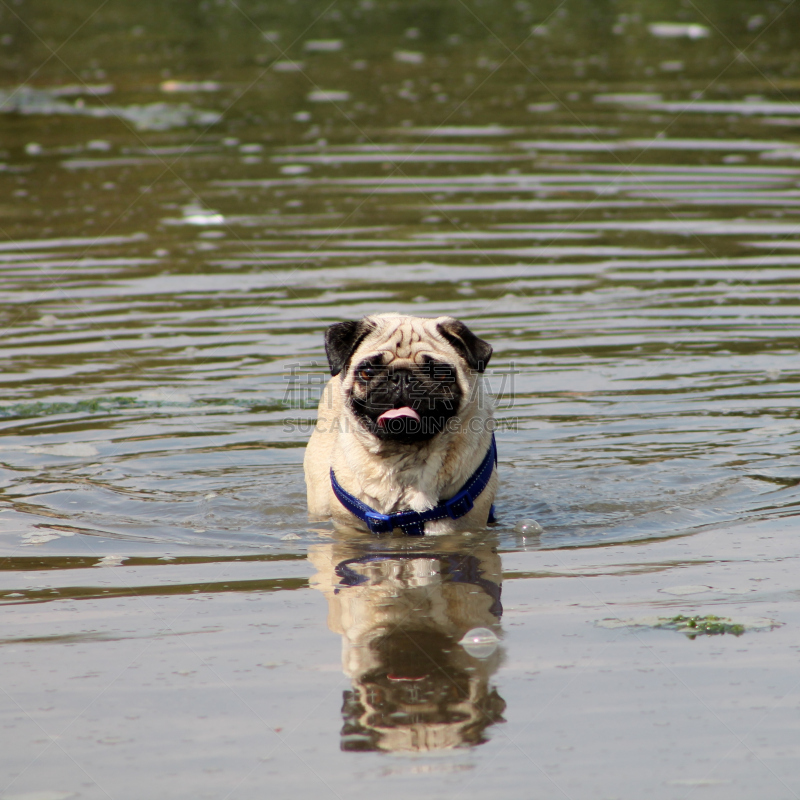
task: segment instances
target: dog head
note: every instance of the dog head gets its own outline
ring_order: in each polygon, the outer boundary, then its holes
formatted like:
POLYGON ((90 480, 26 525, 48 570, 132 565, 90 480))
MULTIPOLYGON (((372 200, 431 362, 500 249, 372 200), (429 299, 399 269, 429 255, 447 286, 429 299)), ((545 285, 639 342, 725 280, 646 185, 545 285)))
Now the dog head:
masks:
POLYGON ((334 324, 327 331, 325 337, 326 351, 332 375, 340 375, 347 409, 368 433, 380 440, 408 444, 429 441, 442 432, 450 419, 458 415, 473 398, 475 383, 486 368, 492 353, 492 346, 474 335, 465 324, 451 317, 423 318, 393 314, 383 314, 334 324))

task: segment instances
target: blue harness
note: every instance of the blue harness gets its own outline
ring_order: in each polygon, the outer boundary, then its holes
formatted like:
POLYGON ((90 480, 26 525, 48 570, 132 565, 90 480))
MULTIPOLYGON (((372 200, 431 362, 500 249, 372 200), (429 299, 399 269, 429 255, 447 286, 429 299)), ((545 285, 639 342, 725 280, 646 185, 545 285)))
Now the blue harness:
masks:
MULTIPOLYGON (((495 438, 493 433, 489 450, 481 463, 462 489, 451 498, 424 512, 403 511, 388 515, 379 513, 342 488, 338 482, 332 468, 330 473, 333 492, 344 507, 351 513, 366 524, 373 534, 389 533, 396 528, 401 528, 404 534, 412 536, 421 536, 425 534, 424 526, 426 522, 449 518, 455 520, 465 516, 474 506, 474 502, 486 487, 497 463, 497 452, 495 438)), ((495 522, 494 505, 490 509, 488 523, 495 522)))

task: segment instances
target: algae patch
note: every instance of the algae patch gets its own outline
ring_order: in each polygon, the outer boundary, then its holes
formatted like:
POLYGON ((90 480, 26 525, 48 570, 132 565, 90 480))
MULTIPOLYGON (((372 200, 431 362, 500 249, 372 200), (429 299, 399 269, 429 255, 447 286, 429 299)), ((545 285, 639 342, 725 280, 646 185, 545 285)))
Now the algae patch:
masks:
POLYGON ((702 636, 710 636, 728 634, 739 636, 746 632, 758 630, 770 630, 780 626, 780 623, 768 618, 748 618, 735 621, 731 619, 710 614, 702 615, 679 614, 672 617, 647 617, 623 619, 605 619, 595 622, 596 626, 610 629, 623 628, 645 628, 677 631, 692 639, 702 636))
POLYGON ((110 397, 108 398, 96 398, 71 402, 25 402, 6 405, 0 405, 0 418, 24 418, 75 413, 87 413, 108 412, 116 409, 134 407, 138 404, 134 398, 126 397, 110 397))
POLYGON ((670 618, 663 618, 661 623, 653 627, 664 629, 676 630, 685 634, 690 638, 694 638, 699 635, 719 635, 728 633, 739 637, 746 629, 744 624, 731 622, 731 620, 713 615, 698 616, 688 616, 680 614, 670 618))
POLYGON ((244 409, 253 413, 276 412, 285 411, 288 407, 285 403, 276 400, 206 399, 194 400, 186 395, 175 392, 142 392, 139 397, 121 396, 103 397, 74 401, 56 401, 52 402, 40 401, 0 404, 0 419, 20 419, 75 414, 86 414, 109 413, 125 409, 184 408, 188 406, 194 409, 227 406, 244 409))
POLYGON ((61 98, 84 93, 93 96, 107 94, 113 91, 113 86, 87 87, 60 87, 39 89, 26 85, 7 90, 0 90, 0 113, 82 116, 96 118, 116 118, 129 122, 139 131, 163 131, 195 125, 206 126, 218 124, 223 116, 215 111, 195 108, 186 103, 174 104, 159 102, 141 105, 118 106, 106 104, 100 105, 87 105, 81 97, 71 102, 61 98))

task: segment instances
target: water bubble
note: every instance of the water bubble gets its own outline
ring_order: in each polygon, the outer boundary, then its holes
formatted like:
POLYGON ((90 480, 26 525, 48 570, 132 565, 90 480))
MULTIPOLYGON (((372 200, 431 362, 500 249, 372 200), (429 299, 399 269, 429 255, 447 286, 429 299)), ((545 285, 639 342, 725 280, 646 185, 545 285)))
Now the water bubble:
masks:
POLYGON ((487 658, 495 652, 499 644, 499 639, 494 632, 486 628, 480 627, 468 631, 458 643, 465 649, 468 654, 476 658, 487 658))
POLYGON ((524 536, 533 536, 541 534, 543 531, 543 527, 536 521, 532 519, 521 519, 515 524, 514 529, 515 532, 524 536))

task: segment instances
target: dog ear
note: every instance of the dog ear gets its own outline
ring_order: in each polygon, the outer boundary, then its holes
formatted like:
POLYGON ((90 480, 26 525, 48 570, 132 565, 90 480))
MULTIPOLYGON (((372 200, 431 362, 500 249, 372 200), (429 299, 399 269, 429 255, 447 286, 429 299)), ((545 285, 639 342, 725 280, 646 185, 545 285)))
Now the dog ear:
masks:
POLYGON ((325 348, 332 376, 338 375, 342 370, 346 369, 354 352, 365 338, 375 327, 367 321, 363 319, 356 321, 345 321, 331 325, 325 332, 325 348))
POLYGON ((454 319, 437 324, 437 330, 463 357, 470 368, 482 374, 490 360, 493 350, 487 342, 475 336, 463 322, 454 319))

